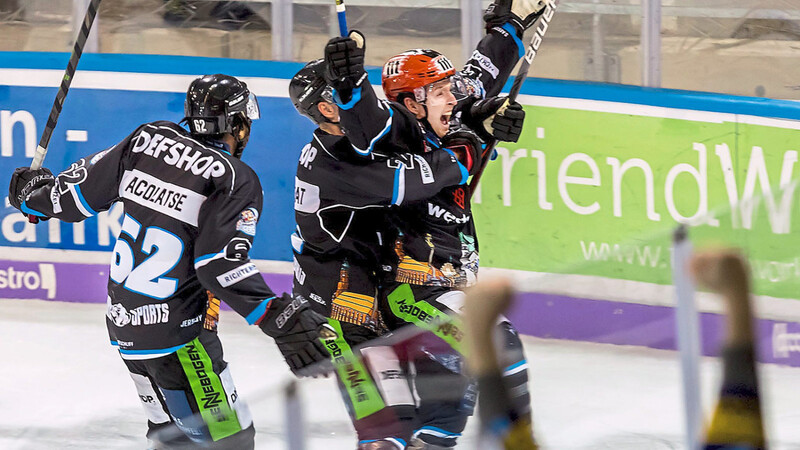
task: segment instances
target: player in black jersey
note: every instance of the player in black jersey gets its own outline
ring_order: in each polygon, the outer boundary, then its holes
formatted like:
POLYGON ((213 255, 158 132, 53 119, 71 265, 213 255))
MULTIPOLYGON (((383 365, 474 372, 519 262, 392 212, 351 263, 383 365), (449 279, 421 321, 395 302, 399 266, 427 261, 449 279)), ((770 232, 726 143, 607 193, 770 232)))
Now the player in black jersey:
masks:
MULTIPOLYGON (((377 301, 378 282, 376 272, 381 258, 379 254, 388 226, 383 223, 387 208, 414 202, 434 195, 444 188, 465 183, 469 173, 452 152, 443 151, 424 154, 396 153, 391 156, 373 153, 361 156, 356 152, 340 128, 338 107, 333 103, 332 91, 323 78, 324 65, 321 59, 309 63, 294 76, 290 83, 289 95, 298 111, 318 125, 311 141, 301 152, 295 183, 295 215, 297 227, 292 237, 294 252, 294 294, 308 299, 313 308, 331 318, 331 324, 339 330, 340 339, 328 342, 331 353, 344 352, 346 356, 336 356, 340 388, 358 435, 360 449, 404 449, 409 441, 415 415, 414 401, 403 369, 394 350, 387 346, 363 346, 366 341, 379 337, 386 329, 377 301), (354 385, 347 380, 356 373, 359 383, 354 385), (363 345, 358 352, 351 349, 354 345, 363 345)), ((478 148, 472 148, 473 158, 478 158, 478 148)))
MULTIPOLYGON (((432 50, 411 50, 391 58, 383 67, 383 88, 389 102, 378 100, 368 83, 363 67, 364 37, 353 31, 349 37, 331 39, 325 49, 326 77, 339 107, 342 128, 357 152, 391 154, 401 151, 423 154, 447 147, 479 145, 472 131, 485 138, 491 137, 506 141, 516 141, 520 135, 524 113, 521 107, 497 96, 519 58, 523 56, 522 33, 545 11, 548 1, 518 0, 499 0, 491 5, 485 16, 487 31, 463 69, 457 73, 452 64, 444 55, 432 50)), ((392 271, 384 282, 381 301, 386 314, 384 319, 391 330, 410 323, 432 331, 439 339, 420 343, 410 357, 417 376, 447 380, 440 383, 415 383, 419 398, 418 413, 424 425, 415 431, 410 448, 453 447, 471 412, 470 405, 455 393, 469 391, 467 379, 462 376, 462 329, 458 318, 446 317, 460 311, 464 294, 457 290, 474 282, 478 268, 478 247, 466 185, 448 187, 432 197, 401 206, 390 212, 397 237, 392 243, 396 254, 388 261, 392 271), (449 401, 440 400, 444 392, 448 392, 449 401)), ((526 363, 519 338, 513 326, 505 319, 499 326, 505 337, 504 375, 520 412, 530 414, 526 363)), ((481 164, 479 160, 464 165, 481 164)))
POLYGON ((248 255, 262 208, 262 188, 254 171, 239 159, 249 139, 251 121, 259 117, 258 103, 245 84, 227 75, 210 75, 193 80, 186 95, 185 118, 189 132, 174 122, 160 121, 142 125, 117 145, 81 159, 54 178, 48 169, 18 168, 12 177, 9 192, 12 205, 27 214, 76 222, 110 208, 117 201, 123 202, 125 215, 113 252, 108 285, 107 326, 112 344, 117 347, 132 376, 148 418, 148 436, 153 448, 195 447, 245 449, 254 447, 254 427, 246 405, 238 397, 215 328, 220 298, 246 319, 274 338, 292 371, 300 375, 308 374, 310 364, 329 358, 319 339, 320 326, 327 326, 325 318, 309 309, 306 303, 289 295, 275 296, 248 255))

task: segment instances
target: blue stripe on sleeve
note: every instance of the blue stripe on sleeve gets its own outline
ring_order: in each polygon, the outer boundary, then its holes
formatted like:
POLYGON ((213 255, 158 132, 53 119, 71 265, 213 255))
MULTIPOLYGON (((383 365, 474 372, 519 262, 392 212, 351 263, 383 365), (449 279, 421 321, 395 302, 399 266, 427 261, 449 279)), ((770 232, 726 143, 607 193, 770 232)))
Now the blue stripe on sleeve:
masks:
POLYGON ((98 213, 91 208, 82 193, 80 187, 77 183, 74 187, 80 201, 83 206, 89 213, 93 215, 97 215, 98 213))
POLYGON ((459 184, 464 184, 467 182, 469 175, 468 171, 464 165, 460 162, 456 156, 453 151, 447 148, 442 148, 455 158, 456 161, 461 172, 462 178, 459 184))
POLYGON ((400 171, 404 169, 402 166, 396 169, 394 178, 393 189, 393 193, 392 197, 391 204, 396 204, 399 194, 399 189, 400 171))
POLYGON ((245 318, 248 324, 252 325, 262 317, 265 313, 270 303, 276 297, 271 297, 263 301, 250 313, 245 318))
POLYGON ((26 214, 44 218, 48 217, 48 216, 44 214, 34 210, 27 206, 26 202, 22 202, 20 206, 20 210, 24 213, 26 214))
POLYGON ((376 137, 371 140, 367 149, 363 151, 353 145, 353 149, 359 154, 365 156, 371 153, 376 142, 387 134, 391 128, 393 121, 393 109, 387 106, 389 113, 389 117, 387 120, 386 126, 384 128, 376 137))
POLYGON ((521 40, 517 35, 517 31, 515 27, 511 23, 507 22, 501 28, 508 32, 512 37, 517 45, 519 54, 519 58, 522 58, 525 54, 525 48, 521 40))
POLYGON ((354 107, 361 99, 361 91, 362 87, 360 86, 353 90, 351 98, 347 103, 343 104, 340 103, 341 100, 337 92, 334 91, 334 99, 336 99, 339 107, 344 110, 348 110, 354 107))
POLYGON ((203 255, 199 257, 194 260, 194 264, 197 265, 198 263, 203 261, 214 257, 220 254, 218 253, 211 253, 213 254, 209 254, 203 255))

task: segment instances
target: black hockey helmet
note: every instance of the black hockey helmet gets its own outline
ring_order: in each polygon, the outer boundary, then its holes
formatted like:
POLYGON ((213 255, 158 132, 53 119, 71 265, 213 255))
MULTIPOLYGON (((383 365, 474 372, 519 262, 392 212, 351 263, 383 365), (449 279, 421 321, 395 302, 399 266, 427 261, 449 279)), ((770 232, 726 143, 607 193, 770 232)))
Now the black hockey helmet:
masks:
POLYGON ((218 136, 228 133, 234 136, 237 141, 236 156, 240 155, 247 143, 252 120, 260 118, 260 111, 256 97, 249 91, 245 83, 231 76, 220 74, 202 76, 194 80, 188 89, 185 104, 185 115, 183 122, 187 123, 191 134, 212 137, 218 136))
POLYGON ((306 64, 292 79, 289 86, 289 95, 293 104, 299 113, 307 117, 318 124, 330 121, 320 113, 316 105, 322 100, 333 104, 333 89, 326 82, 322 74, 324 67, 324 59, 317 59, 306 64))

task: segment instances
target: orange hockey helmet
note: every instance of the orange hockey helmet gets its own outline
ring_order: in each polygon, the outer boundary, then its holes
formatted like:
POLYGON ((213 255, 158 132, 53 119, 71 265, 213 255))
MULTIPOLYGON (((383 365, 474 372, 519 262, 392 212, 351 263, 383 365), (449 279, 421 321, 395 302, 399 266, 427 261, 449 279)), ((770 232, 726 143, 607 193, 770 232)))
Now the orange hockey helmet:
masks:
POLYGON ((389 59, 383 67, 382 84, 385 95, 390 101, 397 101, 400 94, 405 93, 412 93, 418 102, 423 102, 427 96, 424 87, 432 83, 451 77, 456 74, 455 68, 448 58, 435 50, 425 49, 414 49, 399 54, 389 59))

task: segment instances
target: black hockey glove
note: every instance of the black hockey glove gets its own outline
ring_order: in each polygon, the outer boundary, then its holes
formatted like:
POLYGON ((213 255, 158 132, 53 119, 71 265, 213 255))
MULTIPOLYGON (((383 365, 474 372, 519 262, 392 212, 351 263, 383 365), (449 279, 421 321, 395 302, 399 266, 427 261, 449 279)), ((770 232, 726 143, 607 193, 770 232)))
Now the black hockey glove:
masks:
POLYGON ((321 334, 326 337, 328 333, 336 333, 329 325, 325 317, 311 310, 306 300, 301 297, 293 297, 289 294, 285 294, 272 300, 268 312, 259 325, 262 330, 274 339, 291 370, 296 376, 300 377, 322 375, 330 369, 330 364, 318 364, 331 359, 329 354, 320 340, 321 334))
POLYGON ((463 111, 462 116, 463 122, 472 129, 485 141, 492 139, 507 142, 517 142, 521 134, 525 116, 525 112, 520 104, 515 102, 509 104, 507 96, 496 96, 477 101, 463 111))
POLYGON ((33 170, 28 167, 20 167, 15 170, 11 178, 9 188, 9 201, 12 206, 19 210, 22 204, 33 191, 40 187, 48 185, 54 178, 52 173, 49 169, 43 168, 33 170))
POLYGON ((341 101, 345 103, 350 100, 353 89, 360 84, 367 77, 364 68, 365 44, 365 37, 358 31, 354 30, 349 33, 348 37, 336 37, 329 40, 325 47, 324 56, 326 67, 324 74, 327 83, 335 89, 341 101))
POLYGON ((483 146, 477 135, 472 131, 464 127, 461 127, 450 131, 441 139, 442 146, 454 152, 459 160, 465 167, 470 175, 474 175, 479 170, 482 165, 482 161, 485 156, 483 153, 483 146))
POLYGON ((541 15, 549 4, 552 4, 553 0, 495 0, 489 6, 485 12, 483 18, 486 23, 487 30, 497 26, 501 26, 509 22, 515 27, 520 37, 524 34, 524 31, 530 27, 541 15))

